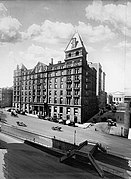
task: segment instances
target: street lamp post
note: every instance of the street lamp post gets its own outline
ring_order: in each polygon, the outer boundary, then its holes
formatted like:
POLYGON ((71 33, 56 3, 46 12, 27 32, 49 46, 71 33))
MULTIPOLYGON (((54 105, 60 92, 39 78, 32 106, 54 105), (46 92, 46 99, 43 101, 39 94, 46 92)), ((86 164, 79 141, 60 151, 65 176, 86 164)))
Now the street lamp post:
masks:
POLYGON ((74 130, 74 145, 76 145, 76 130, 74 130))

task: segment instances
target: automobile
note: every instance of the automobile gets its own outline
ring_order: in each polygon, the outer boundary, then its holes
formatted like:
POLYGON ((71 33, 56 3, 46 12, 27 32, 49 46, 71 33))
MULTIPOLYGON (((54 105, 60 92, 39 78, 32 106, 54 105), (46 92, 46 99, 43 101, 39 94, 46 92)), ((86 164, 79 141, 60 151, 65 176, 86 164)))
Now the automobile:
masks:
POLYGON ((74 126, 75 128, 75 122, 71 121, 68 125, 69 126, 74 126))
POLYGON ((3 119, 0 119, 0 122, 3 123, 7 124, 7 120, 3 119))
POLYGON ((63 124, 63 120, 61 118, 60 120, 59 118, 58 123, 63 124))
POLYGON ((45 116, 41 115, 38 115, 38 118, 41 119, 45 119, 45 116))
POLYGON ((52 121, 58 123, 58 119, 56 118, 52 118, 52 121))
POLYGON ((17 123, 16 121, 17 125, 25 127, 27 127, 27 125, 23 122, 17 121, 17 123))
POLYGON ((6 112, 11 112, 12 109, 10 108, 6 110, 8 111, 6 112))
POLYGON ((26 112, 24 111, 20 111, 21 116, 22 115, 26 115, 26 112))
POLYGON ((71 121, 70 120, 66 120, 66 125, 69 125, 71 121))
POLYGON ((56 126, 54 127, 53 125, 52 130, 62 131, 62 127, 58 126, 56 126))
POLYGON ((113 126, 117 127, 116 122, 111 119, 108 119, 107 122, 108 122, 108 126, 113 126))
POLYGON ((11 112, 11 116, 18 117, 18 115, 15 110, 12 110, 11 112))

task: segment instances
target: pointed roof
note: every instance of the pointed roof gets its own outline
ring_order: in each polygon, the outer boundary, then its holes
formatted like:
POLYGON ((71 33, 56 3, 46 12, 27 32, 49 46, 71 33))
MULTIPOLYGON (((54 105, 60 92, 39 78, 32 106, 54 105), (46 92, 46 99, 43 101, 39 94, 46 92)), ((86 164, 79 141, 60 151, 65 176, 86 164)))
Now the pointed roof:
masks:
POLYGON ((27 70, 27 67, 26 69, 25 64, 24 66, 22 62, 20 65, 20 69, 27 70))
POLYGON ((78 32, 76 32, 71 39, 65 50, 65 52, 76 49, 80 48, 84 48, 85 50, 84 44, 83 46, 83 42, 78 32))

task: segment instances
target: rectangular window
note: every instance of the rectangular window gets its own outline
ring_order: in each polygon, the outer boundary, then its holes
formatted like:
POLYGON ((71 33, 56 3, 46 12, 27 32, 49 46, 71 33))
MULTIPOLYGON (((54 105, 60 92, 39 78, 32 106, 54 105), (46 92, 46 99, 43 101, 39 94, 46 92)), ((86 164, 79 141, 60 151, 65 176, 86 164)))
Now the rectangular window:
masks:
POLYGON ((57 83, 55 83, 54 86, 55 90, 57 87, 57 83))
POLYGON ((51 84, 49 84, 49 89, 51 89, 51 84))
POLYGON ((63 88, 63 82, 61 82, 60 87, 61 88, 63 88))
POLYGON ((67 84, 67 89, 70 89, 71 88, 71 84, 67 84))
POLYGON ((67 98, 67 103, 69 106, 71 102, 71 98, 67 98))
POLYGON ((60 111, 58 112, 63 113, 63 107, 60 107, 60 111))
POLYGON ((60 93, 60 95, 63 95, 63 90, 61 90, 60 93))
POLYGON ((67 91, 67 95, 71 95, 71 91, 67 91))
POLYGON ((64 103, 63 102, 63 98, 61 96, 60 100, 60 104, 64 103))
POLYGON ((49 97, 49 103, 51 103, 51 97, 49 97))
POLYGON ((75 75, 75 80, 79 80, 79 75, 75 75))
POLYGON ((54 95, 57 95, 57 91, 54 91, 54 95))
POLYGON ((72 74, 71 73, 71 69, 68 69, 67 72, 68 75, 72 74))
POLYGON ((54 100, 54 103, 57 103, 57 98, 55 96, 54 100))
POLYGON ((67 107, 66 114, 70 114, 70 108, 67 107))
POLYGON ((76 99, 78 98, 74 99, 74 105, 78 105, 78 99, 76 99))
POLYGON ((77 115, 78 113, 78 108, 74 108, 74 115, 77 115))
POLYGON ((48 75, 50 78, 52 75, 52 73, 50 71, 48 75))
POLYGON ((51 95, 51 91, 49 91, 49 95, 51 95))
POLYGON ((57 112, 57 107, 54 107, 54 112, 57 112))
POLYGON ((79 93, 79 91, 78 90, 74 90, 74 95, 78 95, 79 93))
POLYGON ((79 68, 76 68, 75 70, 75 74, 78 74, 79 72, 79 68))
POLYGON ((57 78, 55 78, 55 83, 57 83, 57 78))
POLYGON ((71 76, 68 76, 67 79, 67 81, 71 81, 71 76))

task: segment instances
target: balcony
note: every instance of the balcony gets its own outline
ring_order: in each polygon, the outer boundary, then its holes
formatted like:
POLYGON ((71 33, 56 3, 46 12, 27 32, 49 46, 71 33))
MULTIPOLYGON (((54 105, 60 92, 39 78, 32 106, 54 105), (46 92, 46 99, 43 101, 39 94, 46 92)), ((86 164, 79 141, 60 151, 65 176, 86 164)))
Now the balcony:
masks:
POLYGON ((72 91, 72 87, 67 87, 69 88, 65 88, 67 89, 65 90, 72 91))
POLYGON ((67 80, 66 83, 71 84, 72 82, 72 80, 67 80))
POLYGON ((78 94, 74 94, 74 98, 79 98, 81 96, 78 94))
POLYGON ((67 94, 66 97, 68 98, 72 98, 72 95, 71 94, 67 94))
POLYGON ((75 90, 80 90, 80 87, 74 87, 75 90))
POLYGON ((80 83, 80 79, 74 79, 75 84, 76 83, 80 83))

